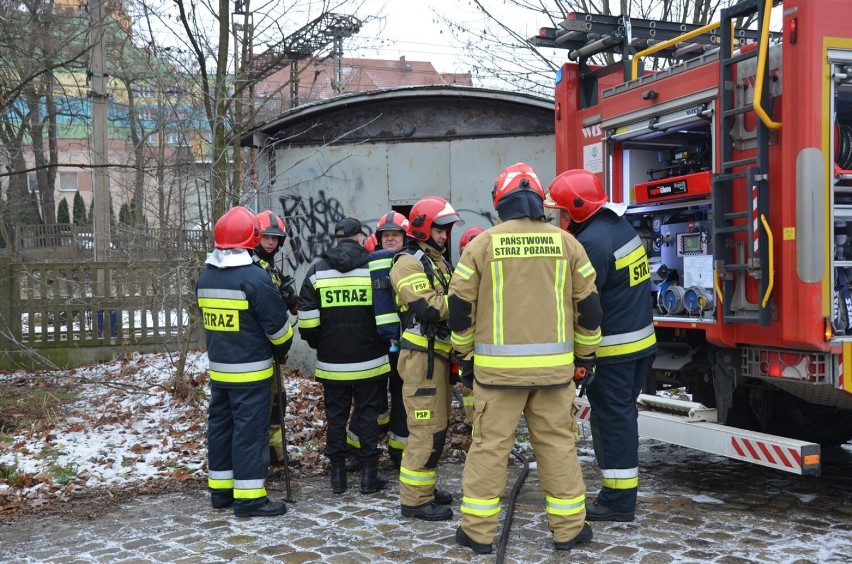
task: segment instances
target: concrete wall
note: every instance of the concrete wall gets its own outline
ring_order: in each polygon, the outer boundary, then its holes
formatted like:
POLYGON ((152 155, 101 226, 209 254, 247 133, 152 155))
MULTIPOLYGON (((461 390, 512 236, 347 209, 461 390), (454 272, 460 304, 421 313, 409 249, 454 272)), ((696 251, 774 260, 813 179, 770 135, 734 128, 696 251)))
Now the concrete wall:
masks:
MULTIPOLYGON (((494 182, 501 169, 521 160, 535 167, 545 187, 555 175, 552 102, 476 89, 443 89, 425 88, 383 92, 380 96, 358 95, 341 104, 339 99, 286 113, 279 121, 260 127, 252 138, 260 150, 261 188, 267 192, 257 201, 258 209, 269 208, 281 215, 287 225, 288 239, 280 258, 283 272, 293 274, 300 288, 307 269, 334 242, 333 231, 336 221, 346 215, 360 219, 368 232, 372 232, 379 217, 392 208, 405 212, 423 196, 435 195, 447 198, 467 223, 453 230, 450 243, 453 263, 458 259, 457 243, 464 231, 472 226, 489 227, 497 220, 490 197, 494 182)), ((297 336, 288 364, 312 374, 315 360, 314 352, 297 336)))

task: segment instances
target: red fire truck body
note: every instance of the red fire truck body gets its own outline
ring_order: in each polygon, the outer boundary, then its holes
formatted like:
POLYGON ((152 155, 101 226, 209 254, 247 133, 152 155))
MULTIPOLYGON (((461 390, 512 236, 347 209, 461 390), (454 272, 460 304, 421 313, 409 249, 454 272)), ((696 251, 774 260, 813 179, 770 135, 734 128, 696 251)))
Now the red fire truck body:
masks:
POLYGON ((611 200, 627 204, 627 216, 645 242, 652 274, 654 318, 659 348, 644 399, 660 389, 686 387, 695 402, 714 408, 717 420, 704 423, 715 431, 693 443, 671 437, 694 434, 687 422, 683 430, 672 432, 675 420, 656 422, 652 436, 796 473, 820 473, 820 446, 837 446, 852 438, 852 179, 852 82, 852 3, 845 0, 784 0, 782 32, 768 33, 772 0, 747 0, 724 11, 716 26, 680 26, 679 37, 664 37, 665 23, 572 13, 544 44, 569 48, 569 60, 557 74, 555 96, 556 172, 582 167, 600 176, 611 200), (610 66, 592 66, 587 58, 615 46, 634 55, 610 66), (658 71, 641 71, 641 65, 654 57, 668 57, 671 64, 658 71), (740 32, 733 23, 752 14, 758 28, 740 32))

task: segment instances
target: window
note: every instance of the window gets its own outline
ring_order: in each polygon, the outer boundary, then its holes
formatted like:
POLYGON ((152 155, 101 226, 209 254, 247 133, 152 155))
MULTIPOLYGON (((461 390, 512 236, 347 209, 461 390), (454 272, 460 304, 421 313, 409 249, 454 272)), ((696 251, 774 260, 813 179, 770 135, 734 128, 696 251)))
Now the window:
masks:
POLYGON ((180 144, 184 145, 185 143, 184 135, 179 132, 168 132, 166 135, 166 144, 175 145, 180 144))
POLYGON ((30 194, 38 194, 38 184, 37 175, 34 171, 27 174, 27 182, 28 190, 30 194))
POLYGON ((139 97, 143 97, 152 98, 156 96, 156 88, 152 85, 139 85, 131 87, 135 96, 139 97))
POLYGON ((59 172, 59 184, 60 182, 59 190, 63 192, 74 192, 78 191, 78 172, 59 172))
POLYGON ((155 133, 157 132, 149 134, 146 138, 146 143, 150 145, 157 146, 158 144, 158 133, 155 133))

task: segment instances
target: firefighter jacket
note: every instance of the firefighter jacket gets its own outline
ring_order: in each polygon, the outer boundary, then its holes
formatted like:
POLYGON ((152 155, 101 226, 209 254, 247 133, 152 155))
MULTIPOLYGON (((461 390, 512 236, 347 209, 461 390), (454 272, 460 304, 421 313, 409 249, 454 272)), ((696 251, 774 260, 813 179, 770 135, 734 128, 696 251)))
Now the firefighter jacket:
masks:
POLYGON ((396 254, 390 273, 391 284, 396 296, 396 302, 401 314, 402 332, 399 348, 428 352, 432 346, 435 353, 448 359, 452 348, 449 337, 449 330, 446 323, 448 318, 447 293, 453 268, 440 252, 424 242, 412 241, 403 250, 396 254))
POLYGON ((299 333, 308 344, 317 351, 316 379, 326 384, 348 384, 382 378, 390 372, 387 342, 377 335, 368 261, 368 252, 354 240, 342 239, 338 245, 330 249, 307 271, 299 296, 299 333))
POLYGON ((373 252, 368 257, 373 296, 373 306, 377 331, 380 337, 389 341, 398 341, 400 337, 400 318, 398 314, 389 275, 395 252, 381 249, 373 252))
POLYGON ((293 333, 286 308, 268 274, 254 263, 250 254, 244 249, 225 250, 215 249, 206 260, 207 265, 197 280, 196 287, 197 302, 202 314, 206 334, 211 384, 226 386, 238 386, 265 381, 272 377, 275 358, 283 359, 291 346, 293 333))
POLYGON ((503 222, 478 235, 466 248, 456 268, 450 287, 449 304, 453 346, 462 357, 468 358, 473 351, 475 380, 481 385, 488 387, 543 388, 569 385, 572 380, 574 356, 590 357, 594 354, 600 340, 600 305, 594 284, 595 272, 584 250, 574 237, 558 228, 538 220, 519 218, 503 222))
POLYGON ((589 219, 577 233, 577 239, 584 247, 596 271, 595 283, 599 293, 604 314, 601 323, 602 339, 597 354, 597 364, 604 364, 639 358, 655 353, 656 346, 651 299, 650 275, 646 251, 638 234, 626 219, 609 209, 605 208, 589 219))

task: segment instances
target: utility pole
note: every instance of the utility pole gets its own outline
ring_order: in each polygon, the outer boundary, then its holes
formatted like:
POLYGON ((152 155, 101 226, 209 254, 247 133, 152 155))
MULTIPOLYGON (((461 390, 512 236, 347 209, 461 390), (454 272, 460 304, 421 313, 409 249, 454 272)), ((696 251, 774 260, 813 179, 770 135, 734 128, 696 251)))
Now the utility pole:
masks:
POLYGON ((95 262, 102 262, 106 260, 110 242, 109 185, 108 166, 108 139, 107 122, 108 96, 106 88, 104 29, 104 13, 103 0, 87 0, 91 22, 89 41, 91 50, 89 75, 92 116, 92 150, 94 167, 92 171, 94 240, 93 242, 95 262))

